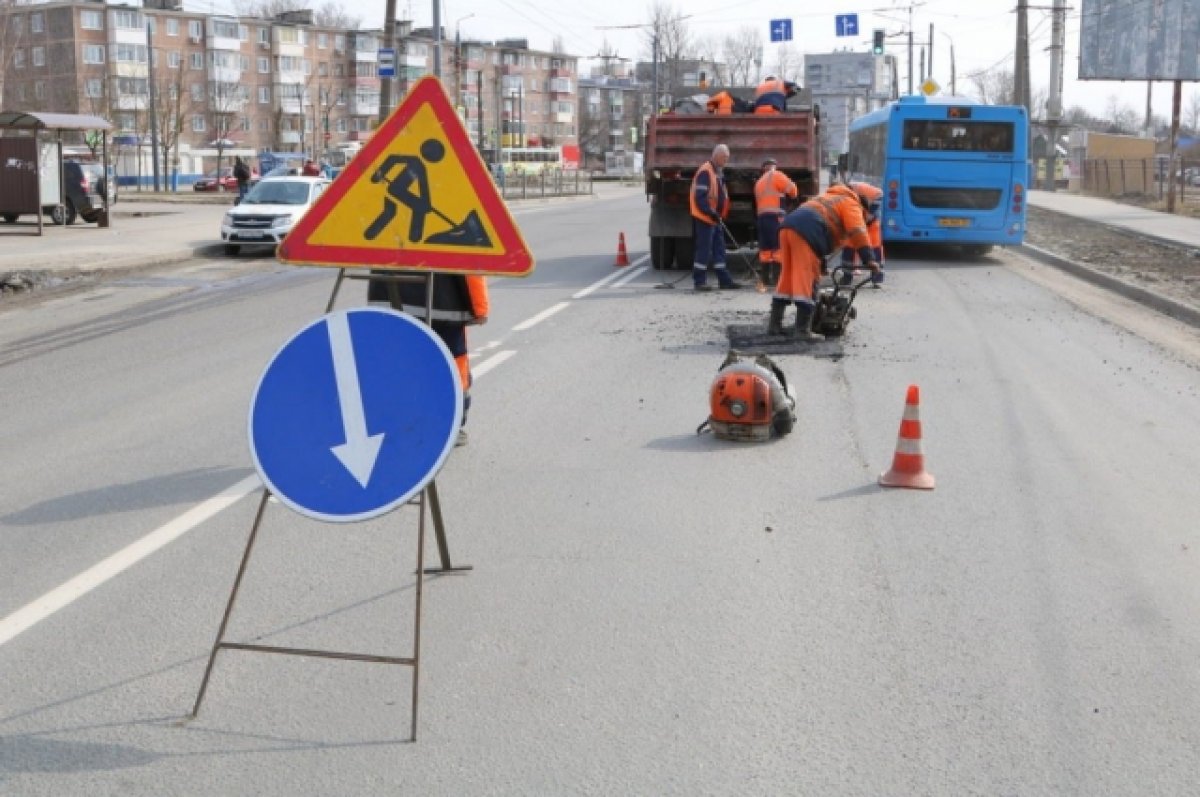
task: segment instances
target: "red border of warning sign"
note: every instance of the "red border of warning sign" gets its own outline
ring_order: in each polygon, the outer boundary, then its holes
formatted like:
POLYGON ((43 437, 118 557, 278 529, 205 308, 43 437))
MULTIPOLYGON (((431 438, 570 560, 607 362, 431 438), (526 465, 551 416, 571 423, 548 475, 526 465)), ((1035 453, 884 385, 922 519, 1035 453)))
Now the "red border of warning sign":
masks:
POLYGON ((533 258, 507 210, 506 206, 438 78, 428 75, 417 82, 405 99, 300 220, 278 248, 277 257, 281 262, 298 265, 415 270, 506 276, 525 276, 533 271, 533 258), (310 243, 310 238, 332 209, 357 183, 370 181, 367 170, 389 146, 424 105, 429 105, 442 129, 447 146, 454 152, 479 200, 483 211, 496 234, 502 252, 449 252, 409 248, 386 248, 346 245, 321 245, 310 243))

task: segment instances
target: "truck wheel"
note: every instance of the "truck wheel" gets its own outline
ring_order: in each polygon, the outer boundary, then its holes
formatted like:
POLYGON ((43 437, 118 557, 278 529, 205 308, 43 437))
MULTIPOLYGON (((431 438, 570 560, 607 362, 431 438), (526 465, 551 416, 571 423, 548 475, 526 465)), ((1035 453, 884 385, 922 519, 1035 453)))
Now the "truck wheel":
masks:
POLYGON ((663 252, 665 239, 661 237, 651 237, 650 242, 650 258, 653 269, 660 270, 671 265, 665 262, 663 252))
POLYGON ((694 265, 694 243, 692 238, 688 237, 678 237, 673 239, 668 239, 673 241, 673 250, 675 267, 680 270, 692 270, 694 265))

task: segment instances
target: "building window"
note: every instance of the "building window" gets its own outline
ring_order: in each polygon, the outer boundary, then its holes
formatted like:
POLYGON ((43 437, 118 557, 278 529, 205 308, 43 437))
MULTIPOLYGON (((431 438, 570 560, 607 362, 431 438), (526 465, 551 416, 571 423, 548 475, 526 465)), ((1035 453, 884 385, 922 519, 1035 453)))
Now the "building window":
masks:
POLYGON ((105 63, 105 49, 104 45, 84 45, 83 50, 83 62, 86 64, 101 64, 105 63))
POLYGON ((317 40, 317 45, 319 49, 326 49, 328 46, 328 33, 318 33, 317 40))
POLYGON ((82 10, 80 19, 81 28, 89 30, 103 30, 103 17, 101 12, 93 10, 82 10))
POLYGON ((134 63, 146 63, 147 59, 147 48, 143 45, 124 44, 120 43, 115 45, 116 51, 114 58, 115 62, 134 63))
POLYGON ((40 33, 44 32, 44 15, 40 12, 30 14, 30 29, 32 33, 40 33))
POLYGON ((261 74, 270 74, 270 60, 268 57, 260 56, 257 59, 257 71, 261 74))
POLYGON ((347 121, 344 117, 336 119, 336 132, 343 133, 347 132, 347 121))
POLYGON ((334 48, 337 53, 345 52, 346 46, 346 39, 345 35, 335 34, 334 39, 334 48))
POLYGON ((257 29, 257 39, 260 44, 265 44, 269 45, 270 41, 270 32, 268 28, 262 27, 257 29))
POLYGON ((324 77, 328 75, 328 63, 323 61, 318 63, 318 76, 324 77))
POLYGON ((188 33, 190 38, 197 41, 203 38, 203 23, 199 20, 188 20, 188 33))
POLYGON ((120 9, 113 11, 113 16, 115 27, 119 29, 136 30, 142 30, 141 14, 135 10, 120 9))
POLYGON ((205 132, 206 128, 206 122, 204 116, 200 115, 194 115, 192 118, 192 128, 193 132, 205 132))
POLYGON ((99 98, 103 96, 103 80, 91 78, 85 81, 85 95, 89 98, 99 98))
POLYGON ((178 69, 181 65, 181 54, 177 51, 172 51, 168 53, 168 66, 172 69, 178 69))
POLYGON ((22 49, 15 49, 13 55, 13 66, 17 69, 23 69, 25 66, 25 51, 22 49))
POLYGON ((239 24, 238 29, 238 36, 239 40, 244 42, 249 40, 249 30, 248 26, 239 24))
POLYGON ((333 73, 335 77, 343 77, 345 72, 344 68, 344 64, 339 62, 334 64, 333 73))
POLYGON ((292 44, 297 43, 297 32, 295 28, 278 28, 277 30, 279 42, 285 44, 292 44))
POLYGON ((166 35, 171 36, 178 36, 179 30, 179 20, 172 18, 166 19, 166 35))
POLYGON ((31 49, 32 65, 40 67, 45 65, 45 48, 40 46, 36 46, 31 49))
POLYGON ((266 86, 260 86, 258 89, 258 102, 261 104, 269 104, 271 101, 271 94, 270 87, 266 86))
POLYGON ((204 70, 204 57, 203 53, 192 53, 190 57, 190 70, 204 70))
POLYGON ((203 84, 195 83, 190 85, 190 91, 192 102, 203 102, 205 98, 205 88, 203 84))
POLYGON ((237 23, 225 21, 212 20, 211 23, 212 32, 214 37, 233 39, 238 38, 239 32, 239 27, 237 23))
POLYGON ((241 55, 239 58, 239 67, 240 71, 244 72, 248 72, 250 68, 250 62, 249 57, 245 55, 241 55))

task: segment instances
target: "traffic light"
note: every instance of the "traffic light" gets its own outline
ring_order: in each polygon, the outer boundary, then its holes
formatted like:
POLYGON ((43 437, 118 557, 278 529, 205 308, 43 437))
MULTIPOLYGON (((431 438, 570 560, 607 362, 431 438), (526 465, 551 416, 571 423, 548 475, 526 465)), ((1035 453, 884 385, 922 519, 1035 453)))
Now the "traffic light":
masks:
POLYGON ((882 55, 884 52, 884 47, 885 31, 882 29, 874 29, 872 51, 874 55, 882 55))

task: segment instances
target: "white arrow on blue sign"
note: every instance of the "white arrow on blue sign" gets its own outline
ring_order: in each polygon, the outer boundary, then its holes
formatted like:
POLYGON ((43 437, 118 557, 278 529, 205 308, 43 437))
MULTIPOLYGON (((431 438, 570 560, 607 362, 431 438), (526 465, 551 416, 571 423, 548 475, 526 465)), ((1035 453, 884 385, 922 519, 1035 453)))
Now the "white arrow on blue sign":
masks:
POLYGON ((462 415, 462 390, 455 362, 443 342, 428 327, 409 316, 386 308, 366 307, 327 314, 300 331, 280 348, 261 376, 250 407, 249 437, 252 460, 265 485, 281 502, 305 516, 324 521, 349 522, 377 517, 400 505, 424 488, 440 469, 455 442, 462 415))
POLYGON ((857 14, 835 15, 836 25, 836 36, 854 36, 858 35, 858 23, 857 14))
POLYGON ((792 19, 777 19, 770 21, 770 41, 775 42, 788 41, 792 40, 792 19))

